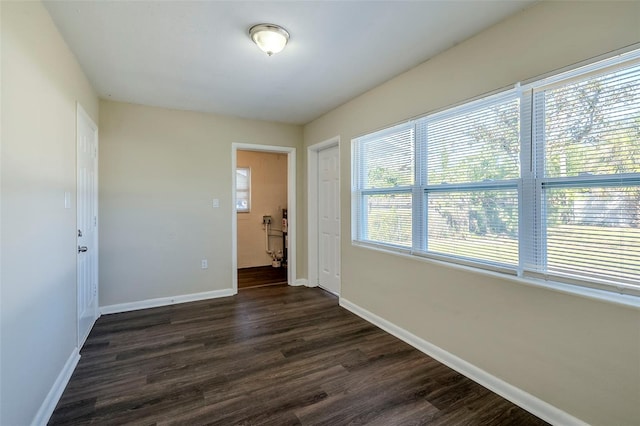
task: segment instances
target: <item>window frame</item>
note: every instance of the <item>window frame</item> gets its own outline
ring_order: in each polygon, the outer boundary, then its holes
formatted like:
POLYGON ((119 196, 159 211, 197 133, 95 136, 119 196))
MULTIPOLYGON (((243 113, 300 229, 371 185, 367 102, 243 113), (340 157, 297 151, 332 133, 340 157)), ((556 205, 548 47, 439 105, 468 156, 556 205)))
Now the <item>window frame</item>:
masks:
POLYGON ((531 166, 527 171, 523 170, 523 180, 532 183, 536 206, 533 219, 527 233, 521 237, 521 245, 526 245, 530 247, 527 260, 521 263, 519 275, 554 282, 560 282, 627 295, 640 296, 640 286, 631 284, 631 280, 614 281, 594 276, 580 275, 559 271, 548 272, 547 253, 548 249, 547 238, 546 212, 542 208, 545 202, 545 189, 582 188, 603 188, 633 186, 640 186, 640 173, 600 174, 579 175, 555 177, 548 177, 546 173, 544 108, 540 108, 540 101, 536 97, 544 95, 545 91, 562 87, 577 82, 606 75, 621 69, 640 66, 640 49, 631 52, 551 76, 545 79, 532 82, 523 87, 523 97, 527 99, 531 130, 528 138, 522 144, 523 150, 532 153, 531 166), (531 239, 537 242, 532 244, 531 239))
POLYGON ((610 281, 586 276, 546 272, 547 250, 545 212, 543 208, 545 201, 545 190, 575 186, 598 188, 617 186, 640 186, 640 173, 576 176, 550 177, 545 176, 544 139, 544 119, 540 119, 535 100, 537 94, 549 89, 613 72, 619 69, 640 65, 640 49, 545 77, 531 80, 525 85, 516 84, 514 88, 455 106, 352 139, 352 245, 394 252, 503 273, 515 275, 522 279, 541 279, 553 286, 577 286, 599 290, 606 290, 605 294, 640 296, 640 286, 621 281, 610 281), (519 97, 519 128, 520 172, 518 178, 497 181, 444 184, 427 184, 427 142, 420 140, 421 134, 418 126, 424 121, 430 121, 476 109, 481 105, 497 104, 496 99, 507 99, 511 96, 519 97), (518 214, 518 262, 515 266, 429 251, 428 244, 427 202, 429 194, 439 192, 451 193, 495 189, 513 189, 517 190, 518 214), (414 126, 414 185, 389 188, 362 189, 358 186, 365 174, 361 150, 362 141, 370 140, 397 129, 414 126), (368 195, 400 193, 412 195, 412 239, 410 247, 384 243, 366 238, 367 209, 365 203, 368 195))
MULTIPOLYGON (((417 199, 423 211, 414 215, 421 221, 413 226, 420 231, 418 244, 414 244, 414 254, 422 256, 501 272, 513 275, 517 274, 517 268, 518 264, 512 265, 506 262, 499 262, 453 254, 441 253, 429 250, 428 234, 429 230, 428 215, 428 198, 430 193, 450 193, 471 192, 487 190, 491 191, 508 190, 516 190, 518 202, 518 225, 520 225, 520 184, 521 172, 517 178, 487 181, 473 181, 457 183, 428 184, 427 160, 429 153, 429 143, 428 130, 430 123, 437 122, 459 116, 463 116, 482 109, 487 108, 515 100, 520 101, 520 92, 516 87, 458 105, 417 119, 416 123, 427 127, 427 136, 420 141, 416 141, 416 160, 420 165, 416 165, 416 172, 421 174, 415 178, 420 184, 421 198, 417 199)), ((416 135, 425 133, 416 131, 416 135)))
POLYGON ((359 224, 356 226, 352 226, 352 241, 357 240, 360 244, 367 245, 387 247, 399 251, 410 252, 412 248, 401 245, 372 240, 369 237, 369 231, 367 225, 367 215, 368 209, 367 196, 381 195, 412 194, 415 186, 415 175, 414 178, 414 184, 380 188, 363 188, 362 183, 366 181, 365 176, 366 171, 363 164, 366 159, 362 148, 365 144, 388 136, 397 133, 408 130, 413 129, 415 139, 415 126, 411 121, 394 126, 390 127, 363 137, 358 144, 352 142, 352 159, 360 158, 359 162, 353 164, 352 183, 352 201, 358 204, 358 208, 352 208, 353 213, 352 223, 359 224), (358 217, 354 223, 353 219, 356 217, 358 217))
POLYGON ((429 193, 446 192, 452 193, 507 189, 516 191, 520 201, 520 178, 491 181, 475 181, 459 183, 428 184, 427 158, 428 154, 428 136, 417 128, 424 125, 426 129, 431 123, 466 114, 496 105, 518 99, 520 93, 516 88, 504 91, 431 114, 374 132, 352 140, 352 244, 388 249, 417 256, 436 259, 516 275, 518 270, 517 265, 430 251, 428 245, 428 236, 427 206, 429 193), (414 170, 413 185, 407 185, 384 188, 363 188, 361 183, 365 181, 365 164, 364 146, 370 142, 383 139, 387 136, 413 128, 414 170), (408 247, 369 239, 367 233, 367 195, 391 195, 393 194, 410 195, 412 200, 412 241, 408 247))

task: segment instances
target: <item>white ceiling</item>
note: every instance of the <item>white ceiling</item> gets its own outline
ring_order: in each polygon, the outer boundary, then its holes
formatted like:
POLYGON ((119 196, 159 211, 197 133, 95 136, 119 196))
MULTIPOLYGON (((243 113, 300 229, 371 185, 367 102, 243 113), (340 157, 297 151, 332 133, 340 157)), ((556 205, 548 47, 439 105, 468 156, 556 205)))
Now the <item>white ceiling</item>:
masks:
POLYGON ((352 98, 413 67, 531 4, 534 0, 466 1, 182 1, 45 1, 46 7, 101 98, 155 106, 209 112, 240 117, 301 124, 309 122, 352 98), (271 57, 261 52, 248 37, 248 27, 262 22, 279 24, 290 32, 291 39, 284 51, 271 57))

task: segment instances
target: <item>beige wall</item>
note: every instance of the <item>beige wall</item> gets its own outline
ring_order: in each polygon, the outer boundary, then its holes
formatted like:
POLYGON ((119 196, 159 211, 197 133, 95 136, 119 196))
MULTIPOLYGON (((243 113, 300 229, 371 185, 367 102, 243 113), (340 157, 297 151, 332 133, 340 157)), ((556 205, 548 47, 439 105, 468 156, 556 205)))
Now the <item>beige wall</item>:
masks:
POLYGON ((276 252, 283 249, 282 238, 277 230, 281 230, 282 216, 282 209, 287 207, 287 155, 261 152, 238 150, 237 155, 237 166, 251 168, 251 207, 249 213, 237 213, 237 252, 238 268, 242 268, 271 265, 271 256, 266 253, 265 232, 262 225, 262 216, 267 215, 272 216, 272 229, 270 241, 270 249, 276 252))
MULTIPOLYGON (((342 293, 343 297, 531 394, 587 422, 598 425, 637 425, 640 414, 640 315, 638 309, 561 293, 493 275, 403 257, 352 246, 348 237, 342 240, 342 293)), ((517 82, 640 42, 640 2, 546 2, 538 4, 493 27, 336 109, 304 127, 304 138, 306 147, 339 134, 344 142, 341 147, 341 173, 342 235, 350 236, 350 141, 353 137, 501 88, 511 86, 517 82)))
POLYGON ((1 249, 0 302, 1 306, 0 425, 25 425, 32 421, 77 343, 76 320, 76 179, 76 101, 80 102, 94 120, 98 120, 98 99, 72 54, 58 32, 42 4, 38 2, 11 2, 1 1, 1 13, 1 249), (73 195, 71 209, 64 209, 64 194, 67 190, 73 195))
MULTIPOLYGON (((100 306, 232 288, 231 228, 232 208, 232 143, 264 144, 301 148, 302 128, 298 126, 230 118, 209 114, 173 110, 106 101, 100 102, 100 306), (220 208, 211 208, 214 197, 220 200, 220 208), (208 259, 208 269, 201 270, 202 258, 208 259)), ((298 259, 304 260, 304 246, 298 244, 298 259)), ((301 200, 298 204, 299 212, 304 212, 301 200)))

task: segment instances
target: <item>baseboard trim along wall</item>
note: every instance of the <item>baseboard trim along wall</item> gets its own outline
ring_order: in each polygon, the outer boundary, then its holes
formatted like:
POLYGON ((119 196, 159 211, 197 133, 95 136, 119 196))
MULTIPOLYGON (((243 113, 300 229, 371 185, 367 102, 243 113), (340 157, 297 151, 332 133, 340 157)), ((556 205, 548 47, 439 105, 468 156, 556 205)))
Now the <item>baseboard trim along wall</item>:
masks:
POLYGON ((297 278, 292 285, 293 286, 308 286, 308 283, 306 279, 302 278, 297 278))
POLYGON ((231 289, 224 289, 222 290, 216 290, 205 292, 159 298, 145 300, 111 305, 100 307, 100 312, 102 315, 115 313, 119 313, 137 310, 164 306, 195 301, 233 296, 236 293, 231 289))
POLYGON ((340 297, 339 304, 346 309, 384 330, 417 349, 494 392, 551 424, 567 426, 589 426, 585 422, 530 394, 508 383, 431 343, 345 299, 340 297))
POLYGON ((80 355, 78 349, 74 348, 47 395, 35 416, 31 424, 33 426, 41 426, 47 424, 71 377, 80 359, 80 355))

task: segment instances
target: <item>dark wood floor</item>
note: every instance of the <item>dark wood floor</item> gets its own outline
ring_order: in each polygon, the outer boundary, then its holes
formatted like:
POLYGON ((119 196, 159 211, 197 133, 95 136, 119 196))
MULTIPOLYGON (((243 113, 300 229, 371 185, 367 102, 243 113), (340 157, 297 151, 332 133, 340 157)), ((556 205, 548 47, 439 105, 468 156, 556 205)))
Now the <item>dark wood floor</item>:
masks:
POLYGON ((62 424, 297 425, 335 425, 356 424, 389 425, 541 425, 545 423, 525 411, 338 306, 337 299, 321 290, 286 286, 273 286, 246 290, 233 297, 103 316, 97 322, 82 350, 82 357, 49 423, 62 424))
POLYGON ((238 270, 238 288, 240 289, 287 283, 287 268, 282 267, 278 268, 275 268, 271 266, 262 266, 260 267, 242 268, 238 270))

